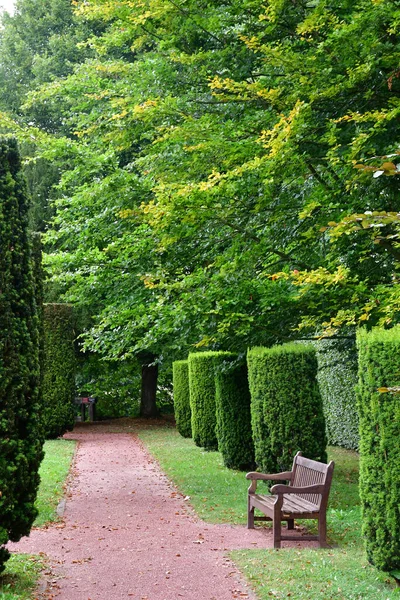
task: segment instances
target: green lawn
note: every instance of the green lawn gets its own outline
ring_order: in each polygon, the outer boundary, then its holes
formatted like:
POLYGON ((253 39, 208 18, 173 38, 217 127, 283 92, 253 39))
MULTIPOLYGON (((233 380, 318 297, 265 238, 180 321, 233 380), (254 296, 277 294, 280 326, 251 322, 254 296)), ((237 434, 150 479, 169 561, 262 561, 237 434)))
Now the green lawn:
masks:
MULTIPOLYGON (((64 491, 64 486, 70 467, 75 448, 75 442, 64 440, 54 440, 44 443, 45 456, 40 469, 41 482, 36 503, 39 513, 33 526, 39 527, 49 522, 59 520, 56 510, 64 491)), ((43 558, 26 555, 13 555, 7 563, 5 571, 0 578, 0 600, 32 600, 39 576, 44 563, 43 558)))
MULTIPOLYGON (((335 460, 335 470, 330 499, 330 506, 328 514, 328 534, 333 548, 327 550, 311 549, 253 550, 232 552, 231 556, 252 585, 260 600, 279 598, 318 600, 385 600, 400 599, 400 588, 396 588, 391 579, 368 564, 363 547, 358 489, 358 453, 337 448, 329 448, 329 458, 335 460)), ((228 470, 223 466, 221 455, 216 452, 205 452, 170 428, 160 428, 140 431, 140 438, 167 474, 175 483, 183 494, 190 497, 190 502, 199 516, 207 522, 241 524, 246 523, 246 498, 248 483, 242 472, 228 470)))
POLYGON ((36 502, 36 506, 39 512, 34 524, 35 527, 40 527, 49 522, 57 520, 58 516, 56 512, 57 507, 64 494, 64 485, 69 472, 75 449, 75 441, 59 439, 48 441, 44 444, 45 457, 41 465, 39 473, 40 473, 41 481, 36 502))
POLYGON ((24 555, 12 555, 7 563, 6 570, 0 578, 0 600, 32 600, 33 596, 41 570, 44 564, 43 560, 39 557, 24 555))

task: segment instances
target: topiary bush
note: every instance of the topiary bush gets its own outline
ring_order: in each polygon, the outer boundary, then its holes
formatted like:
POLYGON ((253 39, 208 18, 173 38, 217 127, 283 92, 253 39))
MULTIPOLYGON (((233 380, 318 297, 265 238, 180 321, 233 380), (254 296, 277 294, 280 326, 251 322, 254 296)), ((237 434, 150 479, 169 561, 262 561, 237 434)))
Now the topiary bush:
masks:
POLYGON ((218 444, 215 430, 216 426, 215 385, 215 362, 219 352, 204 352, 190 354, 188 359, 189 371, 189 381, 192 433, 195 444, 208 450, 218 450, 218 444))
POLYGON ((294 455, 301 450, 306 457, 326 463, 326 435, 322 401, 317 382, 317 362, 315 351, 311 345, 286 344, 270 348, 257 347, 249 350, 247 358, 248 366, 249 385, 251 394, 251 413, 256 462, 263 472, 273 472, 290 470, 294 455))
POLYGON ((44 304, 44 362, 43 385, 43 422, 46 439, 56 438, 74 427, 76 409, 74 404, 76 363, 74 343, 74 323, 72 306, 67 304, 44 304))
POLYGON ((191 416, 190 400, 189 381, 189 373, 188 360, 181 360, 173 362, 173 387, 174 409, 175 418, 177 430, 183 437, 188 438, 192 437, 191 416))
POLYGON ((400 386, 400 327, 389 330, 373 330, 369 332, 362 331, 358 336, 357 341, 359 356, 359 382, 357 388, 357 397, 360 420, 360 493, 363 515, 363 531, 366 541, 367 554, 370 562, 383 571, 400 571, 400 398, 398 390, 384 392, 386 388, 400 386))
POLYGON ((328 444, 338 446, 350 449, 357 449, 359 442, 359 427, 355 387, 357 383, 357 372, 358 366, 356 345, 355 338, 343 339, 324 339, 313 343, 317 353, 318 367, 318 382, 323 401, 327 430, 328 444))
POLYGON ((225 466, 229 468, 242 470, 254 468, 254 446, 251 427, 250 396, 247 373, 247 365, 238 363, 237 355, 222 353, 216 359, 217 363, 215 368, 216 386, 216 432, 218 443, 218 448, 222 455, 225 466))
POLYGON ((12 139, 0 139, 0 446, 0 572, 2 572, 9 554, 4 545, 10 540, 15 542, 29 533, 37 512, 34 504, 39 483, 38 471, 42 457, 43 434, 41 429, 39 395, 39 358, 38 320, 32 269, 31 249, 27 231, 28 219, 28 206, 25 185, 21 175, 21 167, 17 143, 12 139))

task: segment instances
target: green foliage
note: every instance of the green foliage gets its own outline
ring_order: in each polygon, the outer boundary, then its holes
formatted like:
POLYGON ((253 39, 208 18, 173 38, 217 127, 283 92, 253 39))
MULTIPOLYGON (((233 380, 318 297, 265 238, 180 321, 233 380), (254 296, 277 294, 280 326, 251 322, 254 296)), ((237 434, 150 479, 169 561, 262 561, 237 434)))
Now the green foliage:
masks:
POLYGON ((257 347, 249 350, 247 355, 249 384, 251 396, 251 413, 256 462, 262 471, 271 473, 290 470, 294 456, 299 450, 308 458, 326 462, 326 437, 322 401, 317 382, 317 362, 314 349, 310 345, 286 344, 270 348, 257 347))
POLYGON ((182 360, 173 362, 173 387, 174 409, 177 430, 183 437, 192 438, 191 413, 190 402, 189 379, 189 371, 188 360, 182 360))
POLYGON ((357 449, 359 444, 358 415, 356 404, 355 386, 357 382, 357 352, 354 338, 342 339, 323 339, 313 343, 317 354, 318 366, 318 382, 323 402, 327 430, 328 444, 350 449, 357 449))
POLYGON ((34 140, 43 161, 49 161, 60 175, 55 214, 48 237, 48 262, 60 299, 85 306, 93 320, 84 333, 86 348, 112 360, 126 359, 145 351, 172 361, 193 346, 236 351, 259 344, 268 346, 295 337, 297 329, 336 328, 344 324, 398 320, 398 286, 393 286, 399 263, 395 223, 384 220, 378 228, 364 228, 367 218, 347 235, 335 235, 335 225, 350 215, 392 211, 398 199, 397 177, 374 177, 356 166, 376 156, 393 155, 389 162, 396 164, 399 134, 398 7, 387 0, 292 2, 285 0, 229 2, 185 0, 185 6, 166 0, 104 2, 100 0, 77 3, 75 16, 66 0, 20 0, 17 20, 6 20, 0 62, 5 65, 3 105, 11 111, 18 105, 18 124, 1 115, 1 126, 17 130, 24 141, 34 140), (73 54, 73 41, 86 33, 91 37, 73 54))
POLYGON ((138 416, 139 412, 140 386, 140 366, 135 360, 119 362, 113 362, 102 360, 98 355, 91 353, 79 353, 77 365, 77 396, 84 396, 88 395, 96 398, 96 418, 100 420, 113 418, 138 416))
POLYGON ((235 469, 244 470, 250 470, 254 465, 254 446, 251 427, 250 396, 246 364, 238 364, 237 355, 222 353, 218 357, 215 371, 216 385, 216 432, 218 443, 218 448, 222 455, 225 466, 235 469))
POLYGON ((215 381, 215 365, 220 353, 216 352, 203 352, 189 354, 188 363, 191 417, 192 434, 195 444, 209 450, 218 450, 218 443, 216 435, 216 411, 215 396, 216 392, 215 381))
POLYGON ((360 417, 360 493, 363 510, 363 530, 366 540, 368 558, 372 564, 385 571, 400 570, 400 445, 400 400, 397 394, 379 390, 399 385, 400 373, 400 331, 398 327, 391 330, 373 330, 369 333, 362 331, 357 338, 359 357, 359 382, 357 390, 358 405, 360 417))
POLYGON ((43 406, 43 423, 46 439, 55 438, 72 429, 75 421, 75 385, 76 363, 74 343, 74 322, 72 305, 64 304, 45 304, 44 309, 44 325, 45 339, 44 347, 43 406))
MULTIPOLYGON (((27 92, 58 77, 64 77, 73 71, 73 66, 92 52, 83 45, 79 47, 78 43, 84 41, 93 30, 88 28, 74 16, 71 0, 18 0, 14 16, 6 14, 2 16, 2 26, 0 32, 0 108, 14 112, 19 112, 27 92)), ((54 117, 59 124, 61 116, 43 107, 35 116, 48 128, 54 126, 54 117), (50 121, 45 123, 46 116, 50 121)))
POLYGON ((0 472, 0 573, 9 554, 4 547, 8 540, 17 541, 24 535, 28 535, 36 514, 34 503, 39 483, 38 469, 42 458, 42 432, 40 424, 39 385, 39 360, 38 319, 32 270, 31 251, 27 232, 28 208, 25 185, 20 172, 21 166, 17 145, 14 139, 0 139, 0 360, 0 439, 1 447, 0 472))

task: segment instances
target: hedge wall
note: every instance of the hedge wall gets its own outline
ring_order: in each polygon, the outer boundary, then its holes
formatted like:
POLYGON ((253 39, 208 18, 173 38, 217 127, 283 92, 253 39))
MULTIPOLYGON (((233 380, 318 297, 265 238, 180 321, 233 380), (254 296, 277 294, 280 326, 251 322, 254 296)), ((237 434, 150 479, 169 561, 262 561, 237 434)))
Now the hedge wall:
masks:
POLYGON ((32 265, 34 289, 34 293, 36 302, 38 319, 39 353, 39 383, 38 397, 40 405, 43 406, 43 387, 44 365, 44 307, 44 272, 42 262, 43 258, 42 237, 40 233, 31 233, 32 255, 32 265))
POLYGON ((300 450, 309 458, 326 462, 326 435, 322 401, 317 382, 317 362, 315 351, 311 345, 286 344, 267 349, 260 347, 251 349, 248 353, 248 371, 251 396, 251 409, 253 436, 255 447, 256 462, 263 472, 271 472, 290 470, 295 453, 300 450))
POLYGON ((28 209, 25 185, 20 173, 21 165, 16 141, 11 139, 0 139, 0 442, 1 446, 0 459, 0 573, 3 569, 9 554, 4 547, 8 540, 17 541, 29 532, 37 513, 34 504, 39 483, 38 469, 42 458, 43 437, 40 425, 38 339, 38 320, 32 271, 31 250, 27 232, 28 219, 27 214, 28 209))
POLYGON ((355 387, 357 383, 357 372, 358 368, 356 342, 355 338, 343 339, 325 339, 313 343, 317 353, 318 367, 318 381, 323 402, 327 430, 328 444, 356 450, 359 444, 359 427, 355 387))
POLYGON ((215 362, 219 352, 203 352, 190 354, 188 359, 189 369, 189 382, 191 415, 191 420, 193 439, 196 445, 203 447, 209 450, 218 450, 218 444, 215 430, 216 426, 215 385, 215 362))
POLYGON ((226 467, 240 470, 254 468, 254 446, 251 427, 250 396, 247 373, 247 365, 238 364, 236 355, 223 354, 216 358, 217 363, 215 368, 216 386, 216 432, 218 443, 218 448, 222 455, 226 467))
POLYGON ((400 395, 396 393, 378 391, 378 388, 386 388, 400 385, 400 327, 388 331, 380 330, 360 333, 357 340, 359 355, 359 381, 357 389, 357 396, 360 419, 360 491, 363 513, 363 528, 369 561, 384 571, 400 570, 400 395))
POLYGON ((46 439, 56 438, 73 428, 75 419, 75 407, 74 403, 75 391, 75 379, 76 363, 74 343, 74 326, 72 306, 67 304, 45 304, 44 309, 44 363, 43 386, 43 401, 44 405, 43 420, 46 439))
POLYGON ((177 430, 184 438, 192 438, 191 416, 189 382, 189 373, 188 360, 181 360, 173 362, 173 387, 174 409, 177 430))

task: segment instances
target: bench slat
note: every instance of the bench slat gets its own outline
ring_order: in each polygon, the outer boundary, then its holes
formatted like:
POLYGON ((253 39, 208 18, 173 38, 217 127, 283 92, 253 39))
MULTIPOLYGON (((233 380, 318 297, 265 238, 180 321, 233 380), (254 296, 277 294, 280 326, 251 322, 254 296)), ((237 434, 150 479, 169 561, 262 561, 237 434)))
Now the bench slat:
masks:
MULTIPOLYGON (((281 513, 286 513, 297 514, 299 515, 303 513, 317 513, 319 509, 318 505, 309 502, 295 495, 289 495, 284 497, 284 499, 281 513)), ((270 495, 261 495, 255 494, 251 499, 252 503, 258 508, 262 507, 267 509, 273 513, 276 496, 270 495)))

